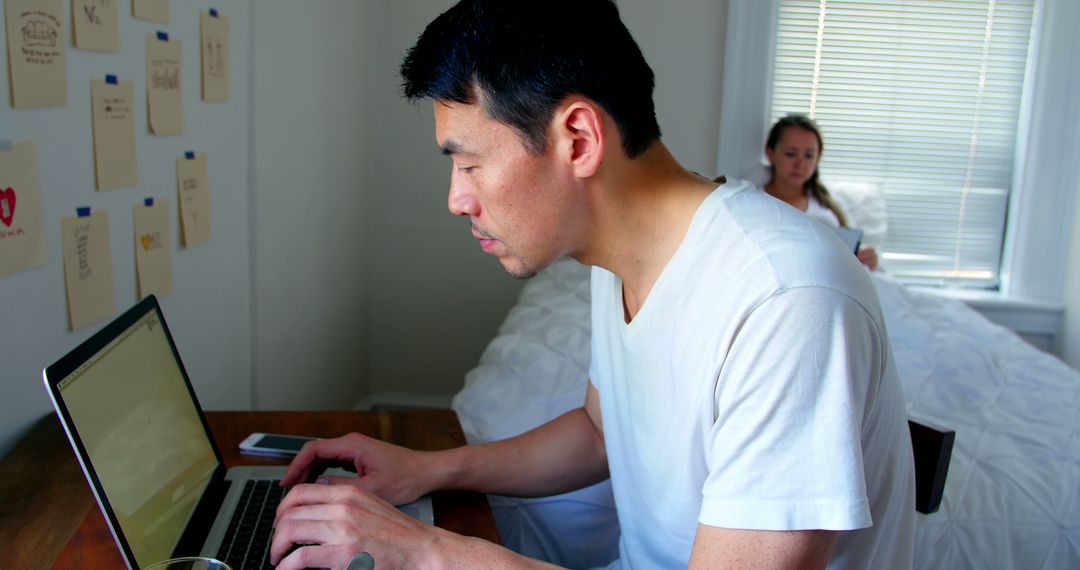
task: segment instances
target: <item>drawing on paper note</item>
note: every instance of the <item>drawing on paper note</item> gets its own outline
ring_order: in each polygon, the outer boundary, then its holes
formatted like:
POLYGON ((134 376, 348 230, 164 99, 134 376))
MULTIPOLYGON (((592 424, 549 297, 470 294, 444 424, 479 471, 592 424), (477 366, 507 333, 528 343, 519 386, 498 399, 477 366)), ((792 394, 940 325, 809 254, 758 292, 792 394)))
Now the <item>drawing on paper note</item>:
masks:
POLYGON ((179 62, 171 60, 152 61, 153 71, 151 81, 152 88, 156 90, 165 90, 180 91, 180 75, 179 62))
POLYGON ((151 232, 141 236, 140 241, 144 251, 150 251, 163 247, 163 242, 161 232, 151 232))
POLYGON ((23 41, 24 45, 28 47, 37 47, 56 48, 59 35, 59 22, 52 21, 51 15, 43 15, 49 17, 49 20, 37 19, 30 20, 22 27, 23 41))
POLYGON ((105 119, 112 121, 126 121, 130 112, 130 103, 127 98, 123 96, 117 97, 103 97, 104 109, 106 114, 105 119))
POLYGON ((86 18, 89 23, 97 25, 103 25, 104 23, 101 17, 97 12, 97 6, 85 5, 83 7, 86 18))
POLYGON ((89 242, 90 224, 79 223, 76 227, 74 232, 76 249, 78 264, 78 279, 85 282, 93 273, 89 258, 89 242))
POLYGON ((98 26, 104 26, 105 22, 100 11, 111 10, 113 0, 84 0, 83 10, 88 22, 98 26))
POLYGON ((223 45, 220 39, 215 38, 206 41, 208 73, 213 76, 222 77, 225 75, 225 57, 223 45))
POLYGON ((0 221, 7 227, 11 227, 14 219, 14 213, 16 205, 16 194, 13 188, 8 187, 4 190, 0 190, 0 221))

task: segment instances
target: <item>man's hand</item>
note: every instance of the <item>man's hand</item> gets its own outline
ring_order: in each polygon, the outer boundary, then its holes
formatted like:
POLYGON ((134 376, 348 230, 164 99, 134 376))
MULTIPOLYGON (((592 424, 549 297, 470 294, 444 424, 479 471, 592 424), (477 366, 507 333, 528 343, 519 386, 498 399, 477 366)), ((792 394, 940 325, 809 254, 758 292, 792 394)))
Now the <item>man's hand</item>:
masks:
POLYGON ((338 438, 308 442, 292 462, 282 480, 282 486, 291 487, 299 484, 312 482, 318 477, 319 482, 354 487, 375 495, 392 504, 402 504, 410 502, 434 489, 433 477, 437 474, 425 460, 431 453, 410 450, 355 433, 338 438), (319 477, 323 470, 330 467, 340 467, 357 472, 357 478, 319 477))
POLYGON ((345 569, 354 555, 362 551, 370 553, 380 569, 428 567, 433 551, 430 547, 446 532, 405 515, 393 506, 355 485, 326 483, 297 485, 288 494, 278 508, 270 551, 270 562, 284 570, 310 568, 345 569))
POLYGON ((463 568, 520 569, 553 568, 549 564, 527 558, 481 539, 462 536, 421 522, 402 513, 395 507, 355 485, 341 484, 348 479, 335 479, 339 483, 313 484, 299 484, 292 488, 278 508, 270 551, 270 562, 282 570, 313 568, 327 568, 343 570, 357 553, 366 552, 372 556, 378 569, 385 570, 442 567, 449 561, 463 568))

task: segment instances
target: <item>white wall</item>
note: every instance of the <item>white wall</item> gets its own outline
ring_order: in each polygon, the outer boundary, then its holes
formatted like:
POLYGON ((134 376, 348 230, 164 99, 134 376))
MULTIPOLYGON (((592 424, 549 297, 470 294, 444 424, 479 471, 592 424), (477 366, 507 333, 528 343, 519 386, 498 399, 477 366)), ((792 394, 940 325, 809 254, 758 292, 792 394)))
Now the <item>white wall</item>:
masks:
MULTIPOLYGON (((67 47, 68 98, 66 107, 17 111, 9 106, 5 27, 0 24, 0 42, 5 54, 0 69, 0 138, 16 141, 32 140, 37 148, 49 264, 0 279, 0 401, 0 456, 7 452, 37 418, 52 412, 41 379, 41 370, 95 332, 103 322, 73 333, 68 331, 61 251, 60 218, 73 215, 80 205, 108 211, 117 309, 122 311, 136 302, 132 208, 146 197, 168 200, 172 211, 174 292, 160 299, 167 319, 200 400, 209 408, 248 408, 251 393, 248 203, 248 88, 249 0, 212 4, 231 19, 232 65, 231 100, 226 103, 203 103, 199 96, 199 13, 212 5, 208 1, 172 2, 172 24, 166 26, 135 20, 121 8, 119 54, 103 54, 67 47), (94 190, 89 87, 91 78, 102 78, 109 72, 134 81, 139 187, 98 192, 94 190), (160 29, 183 41, 183 81, 185 132, 181 137, 159 137, 148 134, 146 115, 145 36, 160 29), (187 250, 178 245, 175 159, 188 149, 208 153, 213 218, 211 241, 187 250)), ((65 19, 70 39, 70 3, 65 3, 65 19)))
POLYGON ((379 188, 373 185, 371 148, 380 141, 370 127, 378 110, 377 90, 371 89, 371 62, 380 50, 372 38, 380 23, 376 3, 347 0, 321 0, 316 4, 286 0, 260 0, 253 5, 254 47, 252 173, 253 182, 251 198, 254 318, 251 325, 255 408, 266 409, 349 409, 367 393, 368 333, 366 324, 369 299, 367 277, 372 268, 366 257, 372 198, 379 188))
POLYGON ((376 101, 378 111, 371 135, 375 177, 368 220, 369 305, 370 377, 372 391, 377 394, 406 394, 448 397, 462 387, 464 374, 477 363, 481 351, 494 334, 522 285, 505 274, 498 263, 480 251, 464 219, 451 216, 446 207, 450 168, 449 160, 440 154, 435 143, 431 103, 427 101, 412 104, 401 98, 398 67, 404 54, 431 20, 454 3, 450 0, 425 0, 409 2, 386 2, 376 35, 379 51, 369 88, 376 101))
POLYGON ((1071 226, 1071 238, 1068 247, 1066 278, 1063 295, 1063 303, 1065 307, 1065 314, 1060 352, 1062 359, 1075 369, 1080 370, 1080 172, 1077 172, 1077 180, 1076 191, 1078 197, 1075 201, 1075 211, 1071 226))
POLYGON ((675 9, 672 4, 650 0, 620 0, 618 4, 624 21, 638 43, 656 76, 655 104, 664 142, 685 167, 705 175, 717 174, 716 167, 719 135, 717 127, 720 119, 720 96, 722 87, 727 0, 681 0, 675 9))

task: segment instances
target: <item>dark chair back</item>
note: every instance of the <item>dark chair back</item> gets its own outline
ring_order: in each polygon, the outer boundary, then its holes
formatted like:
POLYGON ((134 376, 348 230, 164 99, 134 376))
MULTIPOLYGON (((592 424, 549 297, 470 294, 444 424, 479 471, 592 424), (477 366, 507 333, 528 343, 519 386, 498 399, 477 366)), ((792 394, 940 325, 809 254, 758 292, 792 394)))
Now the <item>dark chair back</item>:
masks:
POLYGON ((909 425, 915 462, 916 484, 916 510, 921 513, 928 514, 935 512, 939 509, 941 502, 955 436, 955 431, 928 425, 924 422, 909 421, 909 425))

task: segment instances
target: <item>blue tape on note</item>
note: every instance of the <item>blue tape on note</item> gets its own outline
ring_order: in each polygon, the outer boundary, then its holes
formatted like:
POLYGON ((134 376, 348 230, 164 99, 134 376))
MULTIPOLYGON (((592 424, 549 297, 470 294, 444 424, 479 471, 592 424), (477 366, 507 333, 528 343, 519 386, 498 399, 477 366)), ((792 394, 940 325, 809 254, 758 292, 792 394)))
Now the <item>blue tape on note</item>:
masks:
POLYGON ((108 74, 105 78, 106 83, 112 85, 116 85, 118 84, 118 80, 117 76, 112 74, 108 74))
POLYGON ((89 217, 91 213, 91 207, 78 207, 77 210, 77 214, 79 218, 85 217, 89 217))
POLYGON ((195 155, 194 151, 188 151, 184 153, 187 160, 193 160, 195 159, 195 155))
POLYGON ((167 33, 165 32, 159 31, 158 30, 157 35, 158 40, 165 42, 169 42, 169 37, 167 33))
POLYGON ((209 12, 211 17, 215 17, 216 18, 219 16, 217 10, 215 9, 210 9, 209 12))
POLYGON ((148 197, 144 199, 144 205, 147 207, 152 207, 154 204, 154 198, 150 197, 148 197))

